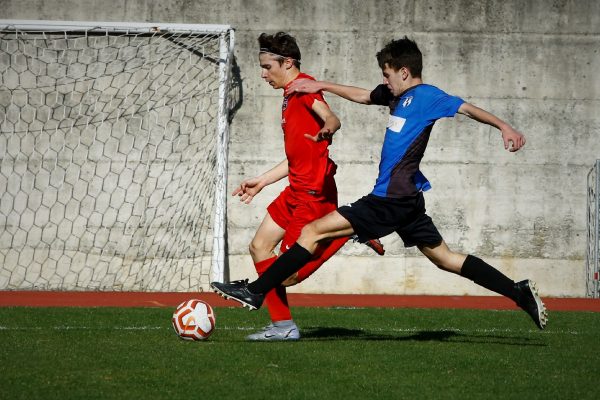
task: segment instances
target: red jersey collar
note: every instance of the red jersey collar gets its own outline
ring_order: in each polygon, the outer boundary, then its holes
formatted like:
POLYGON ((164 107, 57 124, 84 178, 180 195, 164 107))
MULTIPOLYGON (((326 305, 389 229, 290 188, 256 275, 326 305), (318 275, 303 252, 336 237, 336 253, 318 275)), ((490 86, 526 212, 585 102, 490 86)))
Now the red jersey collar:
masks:
POLYGON ((306 73, 300 72, 298 76, 287 84, 285 85, 284 90, 284 95, 285 93, 285 92, 292 83, 293 82, 298 79, 307 79, 314 80, 316 79, 306 73))

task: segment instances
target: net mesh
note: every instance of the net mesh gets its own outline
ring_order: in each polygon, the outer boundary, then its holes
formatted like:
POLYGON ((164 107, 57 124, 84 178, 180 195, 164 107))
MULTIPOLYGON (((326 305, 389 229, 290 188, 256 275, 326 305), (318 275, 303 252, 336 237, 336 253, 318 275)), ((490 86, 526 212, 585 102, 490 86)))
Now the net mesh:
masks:
POLYGON ((0 37, 0 289, 187 291, 206 291, 209 282, 212 257, 218 139, 217 129, 219 90, 219 35, 186 33, 117 33, 92 30, 73 32, 52 32, 4 30, 0 37))

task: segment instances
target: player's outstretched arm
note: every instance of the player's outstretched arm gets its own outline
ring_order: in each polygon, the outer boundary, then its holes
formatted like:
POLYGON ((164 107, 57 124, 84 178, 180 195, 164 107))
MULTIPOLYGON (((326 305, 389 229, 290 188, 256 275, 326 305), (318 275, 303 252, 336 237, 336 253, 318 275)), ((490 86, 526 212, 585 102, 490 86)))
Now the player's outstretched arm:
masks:
POLYGON ((313 136, 309 134, 305 134, 304 136, 309 139, 313 141, 318 142, 324 140, 330 140, 335 132, 341 127, 341 123, 339 119, 333 111, 329 107, 326 103, 318 100, 314 100, 312 107, 312 109, 321 119, 324 123, 323 127, 313 136))
POLYGON ((330 82, 322 81, 316 81, 308 79, 297 79, 290 84, 285 93, 287 95, 297 92, 304 93, 315 93, 319 91, 324 91, 332 93, 351 101, 363 104, 371 104, 370 93, 372 91, 358 87, 342 85, 330 82))
POLYGON ((526 141, 524 135, 517 131, 508 124, 496 116, 480 108, 465 102, 460 107, 458 111, 459 113, 467 116, 479 122, 493 126, 501 131, 504 147, 511 152, 517 151, 525 145, 526 141))
POLYGON ((240 196, 240 201, 249 204, 256 195, 265 187, 284 178, 288 175, 288 160, 285 159, 274 167, 273 168, 257 177, 246 179, 238 186, 233 191, 232 196, 240 196))

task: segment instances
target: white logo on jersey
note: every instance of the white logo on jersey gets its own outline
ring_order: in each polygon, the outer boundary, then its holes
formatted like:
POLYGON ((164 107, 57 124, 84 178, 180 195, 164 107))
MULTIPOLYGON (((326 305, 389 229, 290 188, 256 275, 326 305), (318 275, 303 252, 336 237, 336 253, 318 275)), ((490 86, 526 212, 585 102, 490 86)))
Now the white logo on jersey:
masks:
POLYGON ((406 98, 402 104, 404 108, 405 107, 406 107, 410 105, 412 101, 413 97, 414 96, 410 96, 406 98))
POLYGON ((398 133, 400 132, 404 125, 406 121, 406 119, 397 116, 391 115, 390 114, 387 126, 387 128, 393 132, 398 133))

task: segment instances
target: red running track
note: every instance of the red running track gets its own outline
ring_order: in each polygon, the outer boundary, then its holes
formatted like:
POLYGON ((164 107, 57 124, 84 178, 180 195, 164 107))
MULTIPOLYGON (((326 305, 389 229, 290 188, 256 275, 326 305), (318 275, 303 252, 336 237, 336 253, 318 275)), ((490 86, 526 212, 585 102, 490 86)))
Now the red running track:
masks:
MULTIPOLYGON (((0 307, 15 306, 49 307, 174 307, 185 300, 196 298, 203 300, 215 307, 232 307, 239 306, 237 302, 225 300, 214 293, 174 293, 152 292, 65 292, 43 291, 0 291, 0 307)), ((288 294, 290 306, 299 307, 372 307, 395 308, 454 308, 507 310, 517 308, 513 302, 506 298, 498 296, 427 296, 367 295, 319 294, 288 294)), ((585 311, 600 312, 600 299, 578 298, 542 298, 548 309, 554 311, 585 311)))

